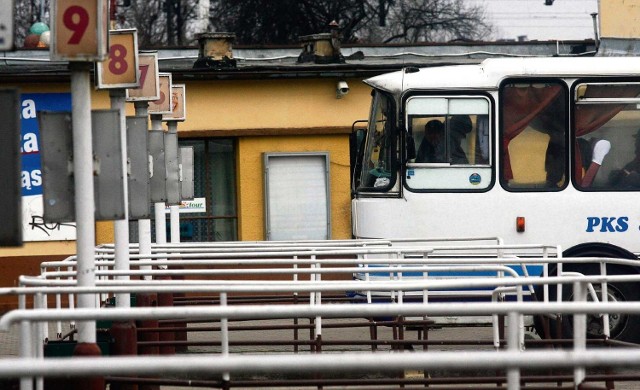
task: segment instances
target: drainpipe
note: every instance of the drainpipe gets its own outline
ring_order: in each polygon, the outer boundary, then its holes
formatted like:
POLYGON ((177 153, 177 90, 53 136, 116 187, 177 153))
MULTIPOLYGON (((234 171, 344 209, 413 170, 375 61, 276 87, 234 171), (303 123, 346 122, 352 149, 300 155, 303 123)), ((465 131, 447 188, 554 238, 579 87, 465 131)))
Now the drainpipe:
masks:
POLYGON ((596 13, 591 13, 592 21, 593 19, 594 37, 596 51, 598 50, 600 43, 599 35, 598 30, 598 22, 597 18, 598 14, 596 13))

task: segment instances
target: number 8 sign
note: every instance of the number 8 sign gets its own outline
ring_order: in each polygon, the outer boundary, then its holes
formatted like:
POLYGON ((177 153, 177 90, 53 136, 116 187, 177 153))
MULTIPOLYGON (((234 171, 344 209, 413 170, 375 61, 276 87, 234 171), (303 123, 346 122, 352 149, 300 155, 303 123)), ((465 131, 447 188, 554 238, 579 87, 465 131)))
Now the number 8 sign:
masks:
POLYGON ((97 89, 136 88, 139 84, 138 65, 138 56, 137 33, 137 29, 127 29, 125 30, 112 30, 109 34, 109 49, 108 58, 104 61, 96 63, 97 89))
POLYGON ((52 22, 51 58, 55 60, 78 61, 101 61, 107 56, 108 12, 106 0, 54 0, 52 10, 52 22))

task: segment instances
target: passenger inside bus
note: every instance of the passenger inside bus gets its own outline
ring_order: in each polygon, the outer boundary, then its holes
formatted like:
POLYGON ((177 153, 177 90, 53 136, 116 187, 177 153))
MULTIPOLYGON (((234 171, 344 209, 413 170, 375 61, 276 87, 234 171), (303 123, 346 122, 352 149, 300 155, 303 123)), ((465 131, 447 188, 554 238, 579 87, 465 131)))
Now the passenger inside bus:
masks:
POLYGON ((469 164, 468 158, 461 145, 462 141, 466 138, 467 134, 471 132, 473 127, 471 119, 468 115, 455 115, 450 117, 450 137, 449 141, 451 157, 451 164, 469 164))
POLYGON ((635 156, 633 160, 629 162, 621 169, 612 171, 609 176, 609 181, 611 186, 622 189, 640 188, 640 128, 637 133, 633 136, 635 139, 635 156))
POLYGON ((439 163, 446 162, 444 126, 442 122, 438 120, 430 120, 425 126, 424 136, 420 144, 416 157, 416 162, 421 163, 439 163))
POLYGON ((581 187, 586 188, 590 187, 600 167, 601 167, 605 157, 609 152, 611 148, 611 143, 607 140, 592 138, 588 140, 579 137, 578 144, 582 158, 582 166, 585 171, 580 182, 581 187))
POLYGON ((548 133, 549 139, 546 150, 544 163, 546 175, 546 188, 557 188, 562 186, 564 182, 565 169, 564 165, 565 151, 564 131, 549 131, 548 133))

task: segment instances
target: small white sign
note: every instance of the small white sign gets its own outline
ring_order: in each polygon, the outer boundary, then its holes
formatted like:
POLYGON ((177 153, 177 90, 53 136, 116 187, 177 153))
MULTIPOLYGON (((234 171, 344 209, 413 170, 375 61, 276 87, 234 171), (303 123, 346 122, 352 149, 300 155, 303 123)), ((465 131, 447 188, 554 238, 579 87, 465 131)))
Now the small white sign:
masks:
MULTIPOLYGON (((183 200, 179 206, 179 213, 202 213, 206 212, 206 198, 195 198, 192 200, 183 200)), ((168 205, 165 209, 165 213, 170 213, 170 208, 168 205)))
POLYGON ((9 51, 13 50, 14 46, 14 0, 4 0, 0 2, 1 6, 0 9, 0 51, 9 51))
POLYGON ((43 195, 36 195, 34 196, 23 196, 22 201, 23 225, 23 237, 24 241, 51 241, 76 240, 76 223, 47 223, 44 219, 43 195))

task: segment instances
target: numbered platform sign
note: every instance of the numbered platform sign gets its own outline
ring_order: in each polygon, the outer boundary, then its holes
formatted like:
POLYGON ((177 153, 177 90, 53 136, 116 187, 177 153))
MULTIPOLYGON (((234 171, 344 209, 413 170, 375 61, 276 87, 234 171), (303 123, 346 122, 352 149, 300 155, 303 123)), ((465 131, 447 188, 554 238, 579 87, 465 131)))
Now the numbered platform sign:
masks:
POLYGON ((172 77, 171 73, 159 73, 159 84, 160 98, 157 100, 149 102, 148 112, 151 114, 172 114, 171 95, 172 81, 172 77))
POLYGON ((129 102, 142 101, 154 101, 160 99, 159 76, 158 59, 157 52, 139 52, 138 58, 139 88, 128 88, 126 100, 129 102))
POLYGON ((88 62, 104 60, 107 56, 108 26, 108 5, 107 0, 54 0, 52 6, 52 36, 50 52, 52 59, 67 61, 83 61, 88 62))
POLYGON ((186 105, 185 84, 173 84, 172 87, 171 98, 172 114, 163 115, 163 121, 186 121, 186 105))
POLYGON ((96 87, 99 89, 113 89, 136 88, 139 86, 137 29, 127 29, 125 30, 111 30, 109 33, 109 45, 108 58, 104 61, 96 62, 96 87))

